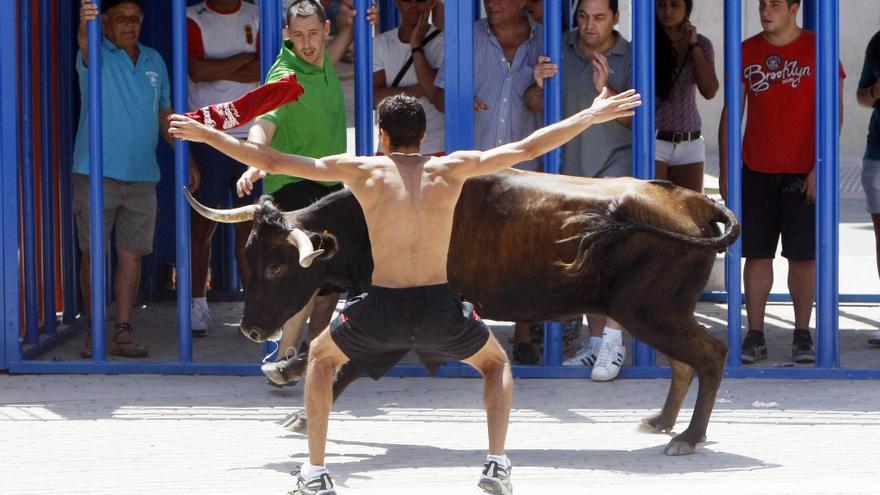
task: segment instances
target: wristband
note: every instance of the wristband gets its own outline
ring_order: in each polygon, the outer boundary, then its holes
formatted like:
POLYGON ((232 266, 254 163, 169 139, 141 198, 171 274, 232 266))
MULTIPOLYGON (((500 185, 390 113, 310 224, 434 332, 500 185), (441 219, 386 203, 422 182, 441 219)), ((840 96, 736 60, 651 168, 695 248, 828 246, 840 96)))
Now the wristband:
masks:
POLYGON ((412 47, 411 51, 414 55, 417 51, 418 52, 424 53, 424 49, 422 46, 412 47))

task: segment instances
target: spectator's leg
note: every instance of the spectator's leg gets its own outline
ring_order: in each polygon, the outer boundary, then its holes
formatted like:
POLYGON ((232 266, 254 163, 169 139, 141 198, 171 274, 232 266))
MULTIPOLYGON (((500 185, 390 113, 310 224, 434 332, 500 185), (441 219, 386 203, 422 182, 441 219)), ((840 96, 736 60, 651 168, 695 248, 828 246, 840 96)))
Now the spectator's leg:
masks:
POLYGON ((816 270, 816 264, 814 260, 810 261, 799 261, 789 260, 788 285, 793 304, 795 316, 795 329, 809 329, 813 305, 815 298, 816 270))
POLYGON ((132 313, 139 284, 141 265, 141 257, 121 247, 117 247, 117 268, 114 279, 115 279, 116 317, 116 323, 131 322, 132 313))
POLYGON ((603 334, 604 329, 606 325, 607 318, 605 315, 597 314, 587 313, 587 320, 589 331, 591 337, 597 337, 601 338, 603 334))
POLYGON ((669 168, 670 168, 668 163, 663 161, 657 160, 655 163, 655 178, 659 180, 669 180, 669 168))
POLYGON ((191 213, 191 265, 192 297, 197 298, 205 297, 207 282, 207 278, 208 268, 210 264, 211 250, 211 243, 212 237, 217 227, 216 223, 195 212, 191 213))
POLYGON ((701 193, 703 189, 703 178, 704 164, 701 162, 671 167, 668 169, 668 177, 670 181, 679 186, 701 193))
POLYGON ((252 229, 253 222, 243 222, 235 224, 236 246, 236 259, 238 266, 242 287, 245 291, 247 288, 247 284, 250 274, 250 269, 245 254, 245 249, 246 243, 252 229))
POLYGON ((877 266, 878 276, 880 276, 880 213, 871 213, 871 219, 872 219, 875 238, 875 259, 877 266))
POLYGON ((744 267, 744 286, 746 301, 747 318, 750 330, 763 331, 766 305, 773 282, 773 272, 772 259, 747 258, 744 267))

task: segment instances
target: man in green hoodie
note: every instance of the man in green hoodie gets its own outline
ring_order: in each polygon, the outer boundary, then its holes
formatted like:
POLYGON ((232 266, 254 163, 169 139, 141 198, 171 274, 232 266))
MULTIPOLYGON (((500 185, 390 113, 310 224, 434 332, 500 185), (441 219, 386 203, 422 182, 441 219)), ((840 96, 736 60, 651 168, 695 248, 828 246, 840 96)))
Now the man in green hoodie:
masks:
MULTIPOLYGON (((287 8, 282 49, 265 79, 268 84, 294 71, 306 92, 294 103, 288 104, 257 118, 248 135, 248 141, 260 144, 268 144, 278 151, 317 158, 346 152, 346 115, 342 87, 334 68, 353 39, 353 20, 356 12, 344 4, 340 4, 340 12, 336 19, 338 32, 331 42, 325 43, 330 31, 330 23, 320 2, 313 0, 296 0, 287 8)), ((311 338, 329 325, 339 294, 332 290, 322 290, 298 313, 285 323, 278 350, 278 361, 264 364, 262 370, 271 383, 279 386, 295 383, 286 373, 297 356, 296 345, 308 318, 311 338)), ((251 193, 254 182, 264 178, 264 193, 272 195, 279 207, 285 211, 295 210, 309 205, 324 196, 343 188, 340 182, 317 182, 282 174, 267 174, 251 166, 237 182, 237 192, 240 197, 251 193)), ((372 10, 368 14, 371 18, 376 15, 372 10)))

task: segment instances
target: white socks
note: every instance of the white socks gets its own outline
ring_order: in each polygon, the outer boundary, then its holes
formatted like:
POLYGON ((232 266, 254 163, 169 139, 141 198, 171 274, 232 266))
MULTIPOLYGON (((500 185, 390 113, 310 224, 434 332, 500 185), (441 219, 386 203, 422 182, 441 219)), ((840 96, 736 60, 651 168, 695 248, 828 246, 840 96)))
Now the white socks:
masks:
POLYGON ((300 470, 300 476, 305 480, 311 480, 316 478, 320 476, 321 474, 328 473, 326 466, 316 466, 306 462, 301 465, 300 470))
POLYGON ((589 342, 589 346, 592 347, 597 347, 601 345, 603 338, 601 337, 595 336, 591 336, 589 342))
POLYGON ((606 326, 603 332, 603 340, 605 340, 619 344, 622 344, 622 330, 618 329, 614 329, 606 326))

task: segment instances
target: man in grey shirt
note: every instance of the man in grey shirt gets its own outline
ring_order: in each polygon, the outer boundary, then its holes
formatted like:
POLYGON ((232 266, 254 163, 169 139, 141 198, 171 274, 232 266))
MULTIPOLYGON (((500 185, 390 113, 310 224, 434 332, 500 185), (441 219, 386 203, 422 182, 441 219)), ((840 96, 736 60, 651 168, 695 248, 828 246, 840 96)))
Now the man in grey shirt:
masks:
MULTIPOLYGON (((565 34, 563 42, 563 110, 566 117, 590 106, 605 86, 613 93, 618 93, 632 87, 632 62, 631 45, 613 27, 619 23, 618 0, 580 0, 577 9, 577 28, 565 34)), ((622 118, 607 124, 590 128, 563 147, 562 174, 590 177, 611 177, 628 176, 632 173, 631 150, 631 118, 622 118)), ((593 367, 591 378, 595 381, 607 381, 616 378, 625 356, 621 327, 617 322, 602 315, 587 314, 591 336, 575 356, 563 364, 568 365, 584 365, 593 367)), ((558 73, 558 67, 545 56, 541 56, 534 72, 535 84, 527 90, 525 98, 529 110, 537 112, 543 110, 543 80, 558 73)))

